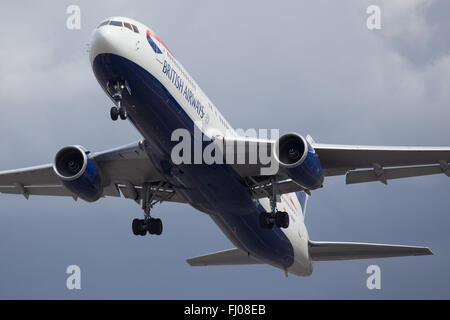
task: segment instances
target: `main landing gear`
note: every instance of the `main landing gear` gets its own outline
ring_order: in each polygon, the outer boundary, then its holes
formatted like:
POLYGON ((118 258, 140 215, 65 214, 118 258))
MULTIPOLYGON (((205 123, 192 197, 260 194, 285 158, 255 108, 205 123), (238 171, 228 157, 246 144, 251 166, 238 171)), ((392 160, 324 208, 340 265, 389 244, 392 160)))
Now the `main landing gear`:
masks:
POLYGON ((275 188, 275 182, 273 179, 272 184, 272 193, 270 198, 271 212, 264 212, 260 213, 260 224, 261 228, 266 229, 272 229, 274 225, 280 228, 289 228, 289 216, 287 212, 281 211, 276 210, 276 196, 277 196, 275 188))
POLYGON ((108 82, 106 87, 108 92, 114 100, 116 102, 116 106, 113 106, 110 110, 110 115, 112 120, 115 121, 120 117, 123 120, 127 119, 127 112, 125 107, 121 106, 122 96, 125 89, 130 95, 130 89, 128 83, 125 81, 118 81, 111 84, 108 82))
POLYGON ((153 206, 153 193, 149 185, 144 185, 144 196, 142 200, 142 208, 144 211, 144 219, 134 219, 132 223, 132 230, 134 235, 144 236, 148 233, 152 235, 161 235, 163 229, 163 225, 161 219, 155 219, 150 216, 150 211, 153 206))
POLYGON ((288 228, 289 226, 289 216, 287 212, 281 211, 277 211, 275 212, 264 212, 260 213, 260 223, 261 227, 265 229, 269 229, 273 228, 274 224, 280 228, 288 228))
POLYGON ((149 219, 134 219, 132 223, 132 228, 134 236, 135 235, 139 235, 144 236, 148 233, 152 235, 161 235, 163 228, 161 219, 147 218, 149 219))

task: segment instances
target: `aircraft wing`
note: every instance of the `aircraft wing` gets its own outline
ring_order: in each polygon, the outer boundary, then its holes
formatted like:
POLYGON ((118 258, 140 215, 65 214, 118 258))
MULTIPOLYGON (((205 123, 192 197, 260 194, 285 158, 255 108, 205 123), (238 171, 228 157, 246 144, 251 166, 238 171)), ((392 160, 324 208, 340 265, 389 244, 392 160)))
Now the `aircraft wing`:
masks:
POLYGON ((313 146, 319 156, 323 167, 325 176, 346 175, 346 184, 374 181, 380 181, 384 183, 388 180, 408 177, 419 176, 443 173, 450 177, 450 169, 448 164, 450 161, 450 147, 387 147, 365 146, 333 145, 329 144, 313 144, 313 146))
MULTIPOLYGON (((313 141, 311 137, 307 136, 306 140, 311 144, 320 159, 325 177, 329 176, 346 175, 346 183, 349 184, 374 181, 379 181, 386 184, 388 180, 394 179, 443 173, 450 177, 450 147, 405 147, 369 146, 320 144, 313 141)), ((272 155, 275 141, 271 140, 260 140, 252 138, 241 137, 222 138, 225 159, 229 153, 233 154, 233 169, 249 181, 250 189, 263 189, 271 183, 269 178, 261 169, 269 166, 261 165, 260 154, 272 155), (239 164, 238 158, 246 159, 246 163, 239 164), (252 157, 259 160, 253 162, 249 161, 252 157), (242 149, 236 147, 241 143, 242 149)), ((276 174, 275 183, 280 186, 280 194, 283 188, 288 192, 303 190, 281 171, 276 174)), ((265 195, 261 193, 255 197, 261 197, 265 195)))
MULTIPOLYGON (((159 200, 181 202, 185 202, 182 198, 177 195, 160 176, 147 156, 141 146, 141 142, 140 142, 97 153, 92 154, 91 157, 99 169, 102 183, 104 188, 103 192, 103 196, 124 197, 135 200, 139 203, 143 195, 143 184, 150 184, 155 194, 155 200, 159 200)), ((27 198, 31 195, 64 196, 70 196, 76 198, 73 193, 64 187, 59 179, 53 171, 53 164, 44 165, 14 170, 0 172, 0 193, 9 194, 21 194, 27 198)))

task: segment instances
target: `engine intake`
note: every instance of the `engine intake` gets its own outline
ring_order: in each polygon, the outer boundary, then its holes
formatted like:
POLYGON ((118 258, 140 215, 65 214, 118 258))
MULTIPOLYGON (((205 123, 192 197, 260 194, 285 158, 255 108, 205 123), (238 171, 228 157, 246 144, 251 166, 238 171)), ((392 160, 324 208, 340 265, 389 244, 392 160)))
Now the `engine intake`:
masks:
POLYGON ((56 154, 53 167, 55 173, 60 179, 65 187, 84 200, 90 202, 98 200, 101 196, 103 192, 103 189, 98 169, 92 159, 88 157, 87 152, 82 146, 69 146, 63 148, 56 154))
POLYGON ((322 166, 320 160, 314 149, 303 137, 296 133, 289 133, 280 137, 275 144, 274 149, 275 158, 279 163, 282 169, 292 180, 305 189, 312 190, 321 187, 324 180, 322 166))

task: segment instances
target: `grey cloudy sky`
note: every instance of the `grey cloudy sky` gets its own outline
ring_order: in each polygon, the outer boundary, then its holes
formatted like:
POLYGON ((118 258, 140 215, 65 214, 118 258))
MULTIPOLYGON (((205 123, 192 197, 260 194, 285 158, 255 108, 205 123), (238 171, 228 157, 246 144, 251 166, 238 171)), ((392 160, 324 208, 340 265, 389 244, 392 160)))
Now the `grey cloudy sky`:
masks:
MULTIPOLYGON (((127 16, 147 24, 159 35, 235 128, 278 128, 283 132, 295 131, 324 143, 424 146, 449 146, 450 80, 449 2, 432 0, 396 1, 204 1, 31 1, 1 2, 0 95, 2 110, 0 121, 0 170, 52 162, 55 152, 65 145, 80 144, 95 152, 138 140, 140 134, 127 122, 112 122, 109 118, 110 103, 93 76, 87 52, 90 33, 103 18, 115 15, 127 16), (71 31, 66 28, 66 7, 75 3, 81 7, 81 30, 71 31), (381 30, 371 31, 366 28, 366 9, 371 3, 381 7, 381 30)), ((208 217, 187 206, 165 203, 154 210, 154 215, 163 218, 165 230, 161 237, 134 237, 131 232, 131 220, 142 215, 140 208, 132 201, 121 199, 102 199, 93 205, 68 199, 32 197, 28 202, 21 196, 0 195, 0 298, 134 298, 169 299, 189 298, 310 299, 450 298, 450 202, 448 177, 441 175, 390 182, 387 187, 380 183, 346 186, 343 176, 327 179, 324 188, 314 192, 310 200, 306 222, 312 240, 373 242, 430 246, 435 256, 388 259, 316 263, 313 275, 308 278, 290 276, 286 279, 282 271, 268 266, 191 268, 184 262, 185 258, 233 247, 208 217), (82 272, 82 291, 70 291, 65 288, 66 266, 78 264, 82 272), (382 274, 382 290, 366 289, 366 268, 371 264, 380 265, 382 274)))

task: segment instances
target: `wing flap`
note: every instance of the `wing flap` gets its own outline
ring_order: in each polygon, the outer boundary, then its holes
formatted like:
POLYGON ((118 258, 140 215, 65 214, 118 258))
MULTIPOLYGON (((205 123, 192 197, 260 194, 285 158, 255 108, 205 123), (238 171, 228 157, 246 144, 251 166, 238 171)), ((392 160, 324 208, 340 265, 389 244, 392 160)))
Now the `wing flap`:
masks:
POLYGON ((319 261, 347 260, 360 259, 383 258, 391 257, 412 256, 429 255, 433 254, 429 248, 408 246, 381 244, 363 243, 341 242, 325 242, 309 241, 309 251, 312 261, 319 261))
POLYGON ((258 264, 262 264, 262 263, 251 257, 246 253, 237 248, 233 249, 227 250, 192 258, 185 260, 189 265, 194 266, 209 266, 213 265, 217 266, 232 265, 241 265, 258 264))
POLYGON ((29 195, 50 196, 73 196, 72 192, 71 192, 63 186, 61 185, 59 186, 52 186, 30 187, 24 187, 20 186, 16 187, 0 187, 0 193, 7 194, 24 195, 27 199, 29 195))
POLYGON ((388 180, 411 177, 422 176, 444 173, 449 176, 448 169, 447 171, 440 165, 435 166, 428 166, 408 167, 396 168, 380 169, 380 171, 375 170, 363 170, 349 171, 346 175, 346 183, 350 184, 367 182, 376 181, 380 181, 384 183, 388 180))
MULTIPOLYGON (((272 187, 272 183, 269 179, 264 183, 256 183, 250 187, 251 192, 254 199, 258 199, 272 196, 271 195, 272 187)), ((290 179, 275 182, 275 189, 277 194, 285 194, 295 192, 303 191, 304 189, 290 179)))
MULTIPOLYGON (((156 187, 153 191, 154 201, 166 201, 182 203, 186 203, 186 201, 174 191, 171 189, 160 188, 156 187)), ((119 188, 124 197, 132 200, 141 199, 144 197, 144 192, 143 188, 137 188, 129 184, 119 186, 119 188)))

